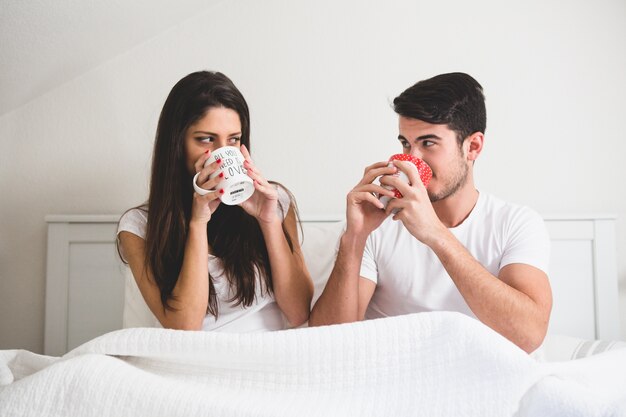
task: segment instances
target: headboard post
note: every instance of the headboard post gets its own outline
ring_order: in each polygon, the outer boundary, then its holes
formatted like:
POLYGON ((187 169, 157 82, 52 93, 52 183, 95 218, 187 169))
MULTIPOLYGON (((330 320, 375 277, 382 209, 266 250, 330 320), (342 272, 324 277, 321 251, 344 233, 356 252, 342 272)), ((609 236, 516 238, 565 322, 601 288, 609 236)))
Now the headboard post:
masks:
POLYGON ((618 300, 618 289, 615 233, 615 223, 614 219, 596 219, 594 222, 595 236, 593 248, 594 256, 595 295, 596 317, 596 338, 606 340, 616 340, 620 339, 620 330, 618 300))

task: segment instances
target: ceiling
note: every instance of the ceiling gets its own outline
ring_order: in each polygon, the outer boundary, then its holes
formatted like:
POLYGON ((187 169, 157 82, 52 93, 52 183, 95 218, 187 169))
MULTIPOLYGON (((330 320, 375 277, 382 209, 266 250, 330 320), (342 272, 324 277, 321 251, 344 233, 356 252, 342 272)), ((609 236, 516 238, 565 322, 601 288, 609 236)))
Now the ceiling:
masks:
POLYGON ((30 101, 152 38, 215 5, 219 0, 4 0, 0 0, 0 116, 18 108, 30 101))

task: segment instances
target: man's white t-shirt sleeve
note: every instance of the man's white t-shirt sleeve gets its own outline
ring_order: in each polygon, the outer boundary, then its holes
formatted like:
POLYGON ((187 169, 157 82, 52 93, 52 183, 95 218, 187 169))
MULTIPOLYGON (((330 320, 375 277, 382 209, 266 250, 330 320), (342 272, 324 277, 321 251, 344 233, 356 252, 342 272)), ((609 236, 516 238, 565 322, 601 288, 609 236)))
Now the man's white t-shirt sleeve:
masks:
POLYGON ((377 283, 378 272, 375 260, 374 251, 373 245, 374 246, 372 234, 371 233, 366 242, 363 256, 361 261, 360 274, 361 277, 365 278, 377 283))
POLYGON ((530 265, 544 271, 547 275, 549 272, 550 250, 550 238, 545 225, 544 221, 539 214, 529 208, 525 208, 515 213, 510 219, 508 226, 507 241, 505 245, 505 249, 500 262, 500 269, 509 264, 518 263, 530 265))
MULTIPOLYGON (((500 269, 509 264, 518 263, 530 265, 543 271, 547 274, 549 273, 550 253, 550 238, 543 220, 540 215, 533 210, 526 207, 521 207, 508 219, 507 230, 502 231, 507 238, 503 245, 504 249, 500 261, 500 269)), ((360 276, 377 283, 378 275, 375 252, 375 237, 373 232, 367 240, 360 268, 360 276)))

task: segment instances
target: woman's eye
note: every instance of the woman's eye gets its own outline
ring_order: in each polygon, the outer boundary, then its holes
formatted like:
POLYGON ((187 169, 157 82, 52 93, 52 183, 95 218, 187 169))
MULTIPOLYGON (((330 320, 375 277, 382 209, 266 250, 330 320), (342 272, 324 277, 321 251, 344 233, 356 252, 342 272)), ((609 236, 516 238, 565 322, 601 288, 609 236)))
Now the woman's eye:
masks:
POLYGON ((210 137, 201 137, 195 138, 199 141, 205 143, 212 143, 214 140, 214 138, 209 136, 210 137))
POLYGON ((234 144, 240 141, 241 138, 239 137, 231 137, 229 141, 234 144))

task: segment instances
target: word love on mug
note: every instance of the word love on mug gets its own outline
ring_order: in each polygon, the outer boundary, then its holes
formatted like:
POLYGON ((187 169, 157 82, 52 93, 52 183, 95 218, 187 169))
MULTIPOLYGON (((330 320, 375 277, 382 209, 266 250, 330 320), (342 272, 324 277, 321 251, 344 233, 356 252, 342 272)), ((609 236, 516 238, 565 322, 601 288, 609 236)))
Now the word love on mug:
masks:
MULTIPOLYGON (((217 187, 225 192, 220 196, 220 200, 225 204, 230 205, 237 205, 247 200, 255 191, 252 179, 247 175, 247 171, 243 166, 245 159, 237 147, 228 146, 214 150, 211 155, 206 161, 204 165, 206 166, 221 158, 221 163, 216 171, 210 175, 210 178, 214 178, 223 172, 223 177, 217 187)), ((194 189, 198 194, 203 195, 215 190, 205 190, 197 185, 197 179, 199 173, 194 176, 193 183, 194 189)))
MULTIPOLYGON (((244 158, 238 149, 234 147, 225 147, 228 148, 233 148, 231 149, 225 149, 221 154, 221 158, 222 162, 220 165, 220 169, 224 174, 224 181, 231 177, 237 176, 238 175, 247 174, 247 171, 242 164, 244 163, 239 160, 244 158)), ((210 176, 212 178, 217 174, 214 174, 210 176)), ((214 160, 217 158, 213 158, 214 160)))

